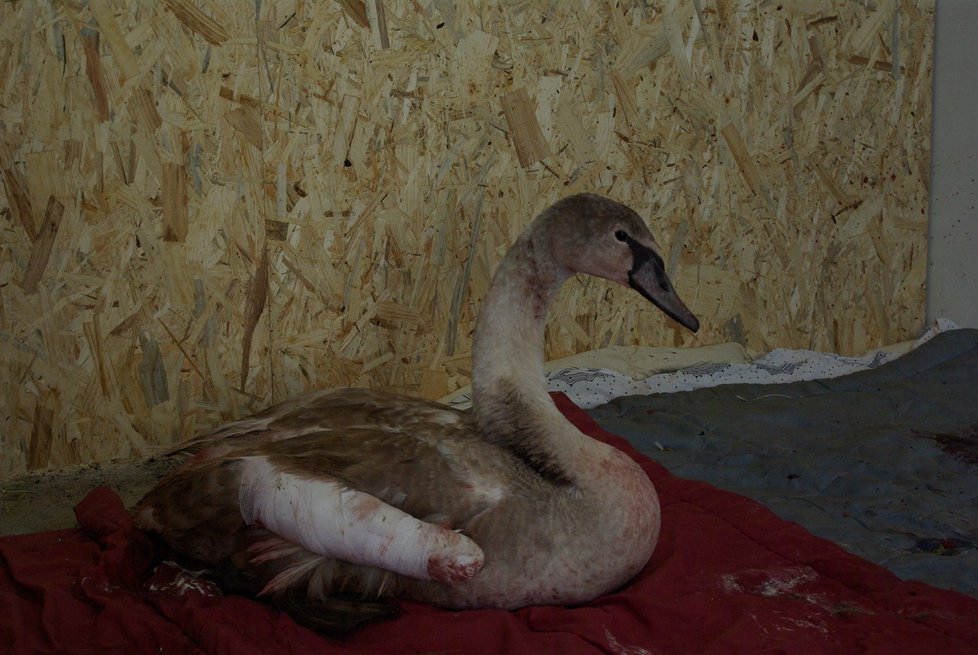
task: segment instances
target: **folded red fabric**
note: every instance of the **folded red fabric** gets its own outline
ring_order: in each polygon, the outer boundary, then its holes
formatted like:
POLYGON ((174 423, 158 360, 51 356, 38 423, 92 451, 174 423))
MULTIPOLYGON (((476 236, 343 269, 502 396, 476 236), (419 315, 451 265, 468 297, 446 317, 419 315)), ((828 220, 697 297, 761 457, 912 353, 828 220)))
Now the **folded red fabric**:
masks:
POLYGON ((133 526, 119 498, 108 488, 95 489, 76 507, 79 529, 0 538, 0 651, 7 653, 277 653, 300 652, 361 653, 536 653, 632 655, 686 653, 978 653, 978 599, 912 582, 901 581, 885 569, 858 558, 780 518, 752 500, 697 482, 678 478, 634 450, 623 439, 601 430, 585 413, 558 394, 555 403, 580 429, 629 453, 641 464, 659 490, 663 511, 661 540, 648 566, 624 588, 581 607, 532 607, 513 612, 497 610, 454 612, 407 602, 399 619, 372 625, 343 640, 331 640, 296 625, 289 617, 261 603, 240 597, 222 596, 214 586, 169 561, 159 564, 156 544, 133 526))

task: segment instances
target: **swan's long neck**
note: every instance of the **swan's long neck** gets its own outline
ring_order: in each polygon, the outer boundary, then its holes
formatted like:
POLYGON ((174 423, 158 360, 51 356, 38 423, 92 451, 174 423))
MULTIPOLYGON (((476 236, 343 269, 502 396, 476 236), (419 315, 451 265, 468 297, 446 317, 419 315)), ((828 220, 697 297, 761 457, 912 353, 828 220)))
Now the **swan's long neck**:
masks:
POLYGON ((544 477, 558 484, 579 483, 578 476, 587 465, 580 458, 588 442, 597 443, 582 434, 556 409, 547 391, 543 365, 545 325, 548 309, 557 292, 570 273, 553 260, 547 244, 536 241, 532 231, 523 236, 511 249, 498 268, 478 318, 473 348, 473 405, 479 428, 488 439, 507 447, 544 477))

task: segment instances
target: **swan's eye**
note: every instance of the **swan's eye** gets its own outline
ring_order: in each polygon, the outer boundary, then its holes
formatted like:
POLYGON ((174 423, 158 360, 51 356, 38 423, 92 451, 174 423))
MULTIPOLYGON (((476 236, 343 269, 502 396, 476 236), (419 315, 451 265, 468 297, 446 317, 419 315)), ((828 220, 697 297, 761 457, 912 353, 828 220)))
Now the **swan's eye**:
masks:
POLYGON ((628 234, 623 230, 618 229, 614 234, 615 238, 621 242, 625 242, 628 238, 628 234))

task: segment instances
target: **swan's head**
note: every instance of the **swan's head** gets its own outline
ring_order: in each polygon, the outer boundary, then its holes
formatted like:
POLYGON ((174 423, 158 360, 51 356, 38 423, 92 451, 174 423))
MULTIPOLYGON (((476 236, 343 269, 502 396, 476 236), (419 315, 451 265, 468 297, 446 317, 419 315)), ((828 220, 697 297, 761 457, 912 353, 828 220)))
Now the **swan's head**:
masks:
POLYGON ((641 217, 630 208, 620 203, 595 194, 580 194, 561 199, 541 216, 541 223, 547 233, 555 260, 570 271, 590 274, 632 287, 666 314, 694 332, 698 330, 699 322, 678 295, 666 273, 660 249, 641 217))

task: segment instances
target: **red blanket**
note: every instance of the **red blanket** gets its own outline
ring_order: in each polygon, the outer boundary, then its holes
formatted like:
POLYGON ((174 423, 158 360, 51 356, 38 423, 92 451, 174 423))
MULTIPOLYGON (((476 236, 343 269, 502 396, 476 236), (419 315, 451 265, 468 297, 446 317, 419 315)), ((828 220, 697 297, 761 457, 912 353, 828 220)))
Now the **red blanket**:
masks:
POLYGON ((289 617, 256 601, 220 595, 212 585, 167 562, 155 567, 156 546, 134 527, 116 494, 105 488, 94 489, 75 509, 81 529, 0 538, 0 650, 4 653, 313 653, 534 653, 639 655, 685 653, 978 653, 978 599, 912 582, 903 582, 884 569, 855 557, 777 517, 756 502, 700 483, 678 478, 632 449, 624 440, 603 431, 565 398, 557 397, 558 406, 580 429, 629 453, 642 465, 659 490, 663 509, 661 540, 649 565, 628 586, 582 607, 534 607, 512 612, 497 610, 452 612, 406 602, 399 620, 374 624, 341 641, 332 641, 296 625, 289 617))

